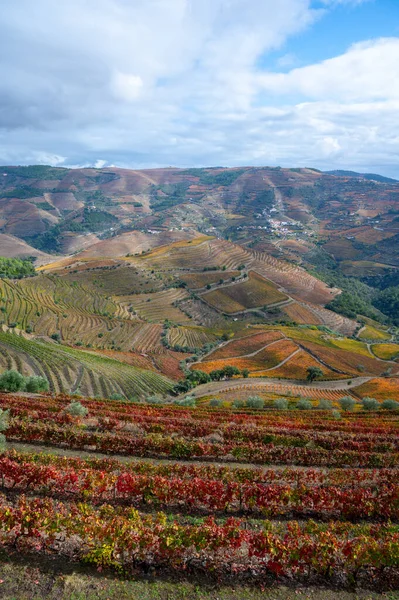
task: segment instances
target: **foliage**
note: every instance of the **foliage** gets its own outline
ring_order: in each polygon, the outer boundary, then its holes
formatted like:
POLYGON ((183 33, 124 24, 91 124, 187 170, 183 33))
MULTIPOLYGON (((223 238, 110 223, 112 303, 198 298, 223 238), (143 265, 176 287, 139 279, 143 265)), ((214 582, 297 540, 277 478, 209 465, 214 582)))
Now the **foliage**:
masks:
POLYGON ((121 401, 125 399, 125 398, 122 394, 115 392, 111 394, 110 397, 111 400, 119 400, 121 401))
POLYGON ((220 399, 216 398, 212 398, 209 402, 209 406, 213 407, 213 408, 221 406, 222 402, 220 399))
POLYGON ((339 401, 341 407, 345 412, 353 410, 355 406, 356 402, 352 397, 348 396, 341 398, 339 401))
POLYGON ((379 407, 379 401, 374 398, 368 397, 366 397, 362 399, 362 405, 364 409, 364 410, 371 411, 377 410, 379 407))
POLYGON ((274 402, 274 407, 279 410, 287 410, 289 404, 287 399, 283 398, 276 398, 274 402))
POLYGON ((374 304, 378 309, 389 317, 395 325, 399 325, 399 286, 388 288, 380 292, 377 297, 374 301, 374 304))
POLYGON ((49 382, 45 377, 39 376, 30 376, 25 379, 25 383, 24 388, 27 392, 34 393, 48 391, 49 387, 49 382))
POLYGON ((296 407, 299 410, 311 410, 313 405, 312 406, 312 402, 306 399, 302 399, 297 402, 296 407))
POLYGON ((321 410, 331 410, 332 408, 332 403, 330 400, 323 398, 319 400, 319 402, 317 408, 321 410))
POLYGON ((9 370, 2 373, 0 377, 0 391, 10 392, 14 392, 19 391, 24 389, 25 385, 25 380, 24 376, 17 371, 13 370, 9 370))
POLYGON ((307 380, 311 382, 318 378, 320 378, 323 376, 323 372, 320 367, 310 366, 307 370, 307 380))
POLYGON ((0 278, 19 279, 26 277, 30 277, 35 275, 35 270, 33 264, 31 260, 25 260, 21 259, 0 257, 0 278))
POLYGON ((395 400, 391 399, 385 399, 381 404, 381 408, 387 410, 392 410, 399 409, 399 402, 395 400))
POLYGON ((247 408, 260 409, 264 408, 264 402, 262 398, 258 396, 251 396, 247 398, 246 403, 247 408))
POLYGON ((86 417, 88 414, 88 409, 79 402, 77 401, 72 401, 71 403, 66 406, 65 411, 66 412, 72 416, 77 417, 86 417))

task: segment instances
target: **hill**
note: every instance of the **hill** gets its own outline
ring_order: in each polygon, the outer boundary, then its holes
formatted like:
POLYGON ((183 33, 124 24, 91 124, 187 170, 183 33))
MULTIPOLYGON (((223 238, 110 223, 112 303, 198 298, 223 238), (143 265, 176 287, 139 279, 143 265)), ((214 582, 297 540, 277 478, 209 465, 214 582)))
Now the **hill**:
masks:
MULTIPOLYGON (((354 377, 394 377, 397 372, 395 304, 399 287, 396 238, 399 234, 398 183, 342 171, 330 175, 313 169, 237 168, 128 170, 124 169, 68 169, 34 166, 1 168, 0 193, 0 256, 33 256, 38 275, 24 280, 0 279, 1 318, 5 332, 19 331, 29 343, 50 344, 80 352, 121 362, 124 369, 143 369, 173 382, 183 378, 190 354, 206 373, 230 358, 253 378, 297 380, 301 386, 310 366, 322 366, 324 380, 334 381, 354 377), (270 328, 279 339, 249 352, 258 327, 270 328), (231 348, 237 343, 249 346, 230 357, 219 356, 217 347, 227 339, 231 348)), ((76 384, 61 385, 54 374, 53 389, 71 391, 76 384)), ((99 385, 85 383, 85 393, 99 393, 99 385)))

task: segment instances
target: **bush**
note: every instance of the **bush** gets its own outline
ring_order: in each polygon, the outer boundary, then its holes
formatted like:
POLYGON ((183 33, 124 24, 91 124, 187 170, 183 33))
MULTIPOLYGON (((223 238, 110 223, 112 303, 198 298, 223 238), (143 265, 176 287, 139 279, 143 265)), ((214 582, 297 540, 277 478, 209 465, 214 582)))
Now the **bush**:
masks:
POLYGON ((163 402, 163 401, 162 397, 155 395, 151 396, 147 396, 145 399, 145 402, 149 404, 162 404, 163 402))
POLYGON ((184 398, 179 400, 175 400, 174 403, 175 404, 179 406, 190 407, 196 407, 196 400, 194 396, 187 396, 184 398))
MULTIPOLYGON (((9 410, 6 410, 0 409, 0 432, 6 431, 8 427, 9 419, 9 410)), ((4 445, 6 440, 5 436, 1 433, 0 434, 0 447, 1 449, 4 445)))
POLYGON ((274 407, 279 410, 287 410, 288 408, 288 400, 284 398, 279 398, 274 401, 274 407))
POLYGON ((263 399, 258 396, 250 396, 246 401, 246 407, 256 409, 260 409, 264 408, 264 403, 263 399))
POLYGON ((25 390, 31 393, 35 393, 47 391, 49 390, 49 383, 47 379, 41 376, 32 376, 25 379, 25 390))
POLYGON ((241 400, 237 399, 233 401, 232 405, 234 408, 241 409, 245 407, 245 402, 241 400))
POLYGON ((321 410, 331 410, 332 408, 332 404, 330 400, 326 399, 320 399, 317 408, 321 410))
POLYGON ((73 416, 80 417, 86 417, 88 414, 88 409, 79 402, 75 401, 73 402, 72 402, 65 408, 65 412, 73 416))
POLYGON ((395 401, 397 400, 389 399, 387 399, 383 401, 381 405, 381 408, 385 410, 392 410, 399 409, 399 402, 395 401))
POLYGON ((346 397, 341 398, 339 402, 341 407, 344 411, 349 411, 353 410, 356 403, 354 399, 350 396, 346 396, 346 397))
POLYGON ((332 412, 332 414, 333 418, 337 420, 341 419, 341 415, 340 411, 339 411, 335 409, 332 412))
POLYGON ((125 400, 125 398, 122 394, 115 392, 111 394, 110 397, 111 400, 125 400))
POLYGON ((11 392, 15 392, 23 389, 25 385, 25 378, 18 372, 14 370, 8 370, 3 373, 0 377, 0 391, 11 392))
POLYGON ((379 406, 379 401, 374 398, 368 397, 366 397, 362 399, 363 410, 372 411, 378 410, 379 406))
POLYGON ((52 339, 56 341, 60 341, 61 339, 61 337, 59 333, 54 333, 51 335, 51 339, 52 339))
POLYGON ((304 399, 300 399, 302 400, 299 400, 296 406, 297 409, 302 410, 311 410, 313 405, 312 405, 311 401, 304 399))
POLYGON ((212 407, 220 407, 222 405, 222 401, 220 399, 216 398, 212 398, 209 402, 209 406, 212 407))

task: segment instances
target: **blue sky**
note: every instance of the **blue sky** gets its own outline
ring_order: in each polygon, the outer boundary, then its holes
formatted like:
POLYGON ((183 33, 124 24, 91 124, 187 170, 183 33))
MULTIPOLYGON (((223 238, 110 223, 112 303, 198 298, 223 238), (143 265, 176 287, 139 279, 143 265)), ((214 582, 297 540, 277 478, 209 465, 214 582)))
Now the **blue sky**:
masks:
POLYGON ((55 3, 51 0, 17 0, 12 3, 0 0, 3 7, 0 29, 4 61, 0 63, 0 164, 115 165, 131 168, 173 166, 252 165, 311 166, 323 169, 340 168, 378 172, 399 178, 399 0, 127 0, 70 0, 66 3, 55 3))
MULTIPOLYGON (((356 4, 352 3, 345 3, 335 6, 333 10, 325 10, 313 27, 308 28, 288 39, 282 48, 267 54, 259 60, 259 66, 276 70, 289 70, 289 67, 282 68, 278 63, 278 58, 290 55, 296 59, 295 66, 302 66, 330 58, 343 53, 354 43, 370 39, 399 36, 399 0, 369 0, 369 1, 356 4)), ((318 9, 327 7, 324 2, 313 2, 312 6, 318 9)))

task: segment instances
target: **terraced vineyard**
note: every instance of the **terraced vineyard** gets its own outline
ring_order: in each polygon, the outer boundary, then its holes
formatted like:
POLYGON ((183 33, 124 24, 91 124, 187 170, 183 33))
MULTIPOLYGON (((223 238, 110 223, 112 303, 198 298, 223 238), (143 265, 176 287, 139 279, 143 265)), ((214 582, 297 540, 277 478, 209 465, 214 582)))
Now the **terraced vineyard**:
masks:
POLYGON ((193 327, 175 326, 168 329, 168 341, 171 346, 179 345, 180 346, 187 346, 191 348, 200 348, 206 344, 215 342, 218 339, 216 333, 213 333, 212 330, 208 330, 198 327, 193 327))
POLYGON ((350 413, 338 420, 328 411, 251 411, 224 409, 140 406, 125 402, 82 400, 88 414, 79 418, 68 415, 69 397, 22 397, 0 394, 0 408, 9 410, 8 439, 12 445, 24 442, 24 452, 10 448, 0 458, 1 487, 0 512, 2 546, 38 561, 61 556, 63 561, 110 570, 129 577, 152 570, 152 576, 181 573, 194 580, 206 570, 207 582, 238 584, 246 582, 263 586, 270 584, 332 585, 340 589, 356 587, 385 591, 396 589, 399 583, 399 522, 397 469, 399 465, 398 412, 350 413), (90 451, 81 459, 69 451, 90 451), (47 454, 38 452, 40 443, 47 445, 47 454), (107 459, 97 453, 116 455, 107 459))
POLYGON ((275 285, 266 280, 254 271, 250 271, 247 281, 232 284, 203 294, 202 297, 208 304, 220 311, 228 314, 232 314, 244 311, 250 309, 259 308, 276 304, 287 301, 288 297, 277 289, 275 285))
POLYGON ((154 322, 162 322, 167 319, 174 322, 184 324, 190 321, 186 314, 181 311, 176 304, 181 301, 187 298, 188 294, 185 290, 174 288, 150 294, 141 294, 136 296, 132 296, 128 298, 122 297, 120 299, 125 306, 130 305, 142 319, 154 322))
POLYGON ((108 397, 113 393, 120 393, 127 397, 138 397, 156 392, 165 393, 171 388, 172 384, 168 379, 156 373, 132 367, 119 361, 95 354, 55 344, 29 340, 15 333, 7 333, 0 331, 0 362, 4 368, 14 368, 27 375, 41 375, 47 378, 53 392, 64 392, 73 393, 78 392, 92 396, 108 397))

